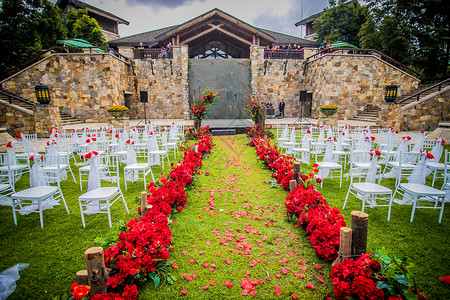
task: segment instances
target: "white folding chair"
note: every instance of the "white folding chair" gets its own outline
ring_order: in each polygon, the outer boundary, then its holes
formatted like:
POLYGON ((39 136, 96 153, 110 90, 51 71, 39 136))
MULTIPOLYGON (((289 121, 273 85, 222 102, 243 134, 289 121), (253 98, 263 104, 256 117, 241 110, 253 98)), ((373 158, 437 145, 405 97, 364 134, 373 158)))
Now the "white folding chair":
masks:
MULTIPOLYGON (((446 192, 426 185, 426 153, 423 153, 418 163, 409 177, 407 183, 402 183, 401 167, 398 176, 397 174, 396 189, 393 197, 395 198, 397 194, 403 197, 400 199, 394 199, 393 202, 401 205, 413 205, 410 221, 411 223, 414 218, 415 210, 419 208, 428 209, 439 209, 438 204, 441 203, 439 219, 439 223, 441 223, 445 202, 446 192), (434 203, 434 206, 427 205, 429 206, 420 205, 420 202, 425 202, 434 203)), ((402 160, 399 160, 401 166, 402 160)), ((400 153, 401 158, 402 153, 400 153)))
POLYGON ((49 173, 45 173, 37 161, 36 160, 30 173, 30 188, 14 193, 10 196, 13 200, 13 216, 15 225, 17 225, 17 220, 16 211, 20 214, 25 215, 32 213, 39 213, 40 217, 40 222, 41 228, 44 228, 43 213, 44 210, 52 209, 55 206, 60 204, 58 199, 61 199, 68 214, 69 211, 63 195, 60 188, 60 172, 49 173), (56 182, 56 186, 49 185, 56 182))
MULTIPOLYGON (((140 179, 143 179, 144 183, 144 189, 148 188, 147 187, 146 180, 147 175, 150 174, 154 183, 155 180, 151 167, 152 166, 150 154, 148 152, 147 157, 147 161, 144 163, 131 163, 127 164, 124 168, 124 176, 126 191, 127 189, 127 182, 129 181, 134 182, 140 179)), ((128 153, 127 155, 127 159, 130 159, 130 155, 128 153)))
POLYGON ((342 165, 338 164, 337 162, 333 161, 332 152, 334 145, 333 146, 334 141, 332 137, 326 140, 326 148, 324 156, 322 162, 316 162, 319 166, 319 173, 316 175, 322 180, 321 185, 321 189, 323 186, 323 179, 328 178, 332 179, 333 178, 339 177, 340 181, 340 187, 342 187, 342 175, 343 169, 342 165))
POLYGON ((303 163, 308 164, 310 163, 310 155, 311 151, 310 147, 311 141, 311 137, 312 135, 310 130, 308 128, 302 138, 301 147, 295 147, 295 145, 294 144, 292 148, 293 156, 297 159, 295 160, 299 160, 303 163), (297 155, 301 155, 301 157, 297 157, 297 155))
POLYGON ((367 204, 371 208, 383 206, 388 208, 388 215, 387 220, 390 220, 393 190, 376 183, 376 179, 380 177, 376 173, 382 169, 377 165, 378 156, 376 152, 372 150, 372 157, 370 162, 370 166, 367 170, 362 168, 356 169, 351 174, 351 180, 349 188, 343 207, 344 210, 350 194, 362 201, 362 211, 363 213, 367 204), (359 182, 355 182, 355 178, 359 178, 359 182), (388 202, 386 203, 381 204, 380 201, 388 202), (363 177, 365 180, 361 181, 363 177))
POLYGON ((97 157, 94 155, 91 159, 88 188, 87 192, 78 197, 83 228, 86 227, 84 215, 88 215, 102 213, 106 213, 108 216, 109 227, 112 227, 110 207, 118 200, 121 198, 128 214, 129 212, 127 205, 120 188, 120 181, 118 177, 116 179, 117 187, 101 187, 101 180, 103 179, 98 168, 98 164, 97 157))
POLYGON ((9 148, 6 153, 7 154, 3 155, 0 161, 0 174, 9 174, 11 177, 12 182, 11 182, 15 187, 15 183, 21 178, 23 174, 28 173, 30 169, 28 158, 26 164, 21 164, 17 161, 15 152, 13 148, 9 148))
MULTIPOLYGON (((12 178, 12 173, 9 167, 9 164, 5 164, 8 168, 6 172, 0 172, 0 205, 7 206, 12 206, 12 200, 10 196, 11 194, 15 193, 15 190, 12 178)), ((0 162, 6 161, 7 159, 7 153, 0 153, 0 162)))

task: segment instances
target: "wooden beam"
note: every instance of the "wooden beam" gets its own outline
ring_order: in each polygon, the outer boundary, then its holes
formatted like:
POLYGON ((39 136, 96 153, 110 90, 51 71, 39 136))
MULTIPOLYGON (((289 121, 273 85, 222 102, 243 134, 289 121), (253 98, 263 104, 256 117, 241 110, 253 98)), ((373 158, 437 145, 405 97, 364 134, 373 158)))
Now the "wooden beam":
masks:
POLYGON ((217 30, 223 33, 240 41, 250 46, 251 44, 252 46, 252 42, 246 40, 228 31, 221 28, 217 28, 217 30))
POLYGON ((211 28, 204 31, 185 40, 181 42, 182 46, 184 44, 190 43, 189 42, 196 39, 213 31, 217 29, 218 29, 223 26, 223 24, 215 25, 210 23, 207 25, 211 26, 211 28))

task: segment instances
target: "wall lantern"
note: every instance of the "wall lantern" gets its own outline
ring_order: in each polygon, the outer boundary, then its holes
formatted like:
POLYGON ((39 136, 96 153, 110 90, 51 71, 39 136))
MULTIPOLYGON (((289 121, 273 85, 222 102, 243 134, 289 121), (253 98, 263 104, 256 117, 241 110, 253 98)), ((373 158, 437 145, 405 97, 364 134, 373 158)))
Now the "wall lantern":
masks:
POLYGON ((397 96, 397 92, 398 86, 393 84, 386 86, 385 91, 385 101, 388 102, 393 102, 396 100, 397 96))
POLYGON ((37 100, 41 105, 46 105, 50 104, 51 98, 50 100, 50 95, 49 88, 41 83, 38 84, 40 85, 35 86, 35 92, 37 100))

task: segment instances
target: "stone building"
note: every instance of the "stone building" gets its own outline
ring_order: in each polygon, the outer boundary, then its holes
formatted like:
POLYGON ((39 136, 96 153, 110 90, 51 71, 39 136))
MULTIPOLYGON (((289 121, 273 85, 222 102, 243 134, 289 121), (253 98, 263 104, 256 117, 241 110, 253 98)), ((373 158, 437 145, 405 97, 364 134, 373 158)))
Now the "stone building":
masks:
MULTIPOLYGON (((448 116, 448 95, 439 101, 432 99, 420 104, 420 113, 429 116, 417 118, 407 110, 394 107, 384 101, 385 87, 393 82, 397 85, 399 96, 414 92, 419 84, 419 79, 409 73, 408 69, 378 52, 364 49, 341 49, 334 51, 318 51, 317 45, 313 42, 253 26, 218 9, 214 9, 181 24, 110 41, 110 46, 116 48, 120 54, 114 55, 107 53, 53 53, 14 75, 0 82, 3 91, 35 104, 34 86, 41 82, 49 87, 56 110, 50 115, 48 124, 58 124, 58 116, 52 117, 57 112, 74 117, 84 122, 104 122, 110 118, 105 109, 113 105, 125 105, 130 108, 129 117, 134 118, 143 118, 145 113, 150 118, 190 119, 190 108, 205 88, 220 92, 221 98, 211 110, 210 118, 223 119, 248 119, 248 112, 244 110, 249 95, 254 95, 262 103, 271 102, 275 107, 284 98, 286 117, 320 117, 319 107, 328 104, 339 105, 338 116, 342 119, 350 119, 371 107, 380 112, 379 121, 384 126, 393 125, 399 130, 430 130, 448 116), (148 91, 148 104, 144 106, 140 101, 140 93, 148 91), (300 101, 300 93, 306 96, 305 101, 300 101)), ((37 108, 24 109, 0 99, 0 123, 8 125, 10 133, 34 131, 34 114, 41 115, 37 108)))

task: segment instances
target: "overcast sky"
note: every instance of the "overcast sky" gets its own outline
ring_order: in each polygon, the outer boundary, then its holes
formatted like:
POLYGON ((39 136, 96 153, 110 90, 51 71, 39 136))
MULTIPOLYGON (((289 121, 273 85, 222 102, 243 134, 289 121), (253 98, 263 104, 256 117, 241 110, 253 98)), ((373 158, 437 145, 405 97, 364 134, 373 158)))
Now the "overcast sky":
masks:
POLYGON ((112 13, 130 22, 129 26, 123 25, 119 25, 119 34, 123 37, 161 28, 169 26, 181 24, 214 8, 218 8, 254 26, 296 36, 301 36, 300 27, 295 27, 295 23, 302 19, 302 2, 303 4, 303 19, 315 13, 322 11, 324 7, 328 5, 328 0, 82 0, 85 2, 112 13))

